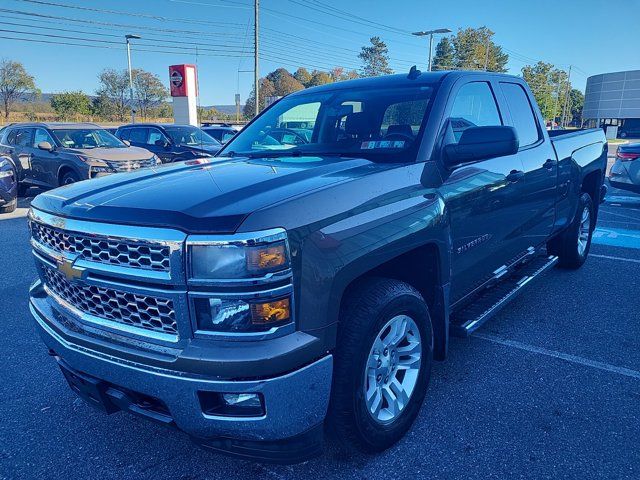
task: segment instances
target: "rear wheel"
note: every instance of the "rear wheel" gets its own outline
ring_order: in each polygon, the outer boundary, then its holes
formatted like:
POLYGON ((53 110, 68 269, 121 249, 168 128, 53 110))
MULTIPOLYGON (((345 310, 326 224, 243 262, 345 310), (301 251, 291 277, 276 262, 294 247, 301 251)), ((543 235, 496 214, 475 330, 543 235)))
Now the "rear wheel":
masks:
POLYGON ((68 185, 80 181, 79 177, 78 176, 75 172, 71 171, 65 173, 62 177, 60 182, 60 186, 68 185))
POLYGON ((16 210, 17 206, 17 198, 13 200, 13 201, 6 205, 2 207, 0 207, 0 213, 11 213, 16 210))
POLYGON ((342 446, 348 450, 356 449, 366 452, 379 452, 396 443, 409 429, 417 416, 425 395, 429 381, 433 352, 432 329, 428 308, 420 293, 406 283, 388 279, 368 279, 348 296, 340 318, 339 339, 334 356, 335 362, 332 395, 327 420, 330 431, 342 446))
POLYGON ((588 255, 591 244, 593 230, 595 227, 595 214, 593 201, 588 193, 583 193, 580 198, 576 216, 570 226, 561 234, 549 242, 547 246, 549 253, 559 257, 559 265, 564 268, 573 269, 577 269, 583 265, 588 255))

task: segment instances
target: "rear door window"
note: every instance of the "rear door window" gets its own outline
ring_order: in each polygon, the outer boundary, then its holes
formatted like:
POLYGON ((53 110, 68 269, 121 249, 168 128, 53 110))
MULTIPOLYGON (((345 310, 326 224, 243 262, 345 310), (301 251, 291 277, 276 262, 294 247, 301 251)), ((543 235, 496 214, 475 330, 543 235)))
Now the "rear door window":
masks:
POLYGON ((31 147, 32 143, 33 129, 29 128, 18 129, 14 141, 13 145, 20 147, 31 147))
POLYGON ((500 84, 502 91, 505 96, 508 108, 512 118, 513 126, 517 130, 521 148, 535 144, 540 138, 540 133, 531 104, 525 91, 521 85, 514 83, 501 82, 500 84))
POLYGON ((473 82, 463 85, 456 95, 452 108, 450 116, 450 121, 456 143, 458 142, 464 131, 468 128, 478 126, 498 126, 502 125, 502 121, 499 112, 492 90, 487 82, 473 82))

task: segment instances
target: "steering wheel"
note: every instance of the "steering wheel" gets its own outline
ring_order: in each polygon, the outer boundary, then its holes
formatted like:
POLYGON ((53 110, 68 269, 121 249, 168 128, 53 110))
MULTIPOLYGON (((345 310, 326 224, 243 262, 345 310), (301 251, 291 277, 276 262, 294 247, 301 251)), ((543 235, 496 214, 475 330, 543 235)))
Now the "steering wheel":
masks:
POLYGON ((265 132, 265 135, 272 136, 272 134, 276 132, 280 133, 289 134, 293 135, 300 140, 302 144, 308 144, 309 142, 305 137, 298 133, 293 130, 286 128, 275 128, 265 132))
POLYGON ((386 140, 404 140, 409 142, 413 142, 414 140, 415 139, 411 136, 402 133, 396 132, 398 133, 393 133, 385 135, 383 139, 386 140))

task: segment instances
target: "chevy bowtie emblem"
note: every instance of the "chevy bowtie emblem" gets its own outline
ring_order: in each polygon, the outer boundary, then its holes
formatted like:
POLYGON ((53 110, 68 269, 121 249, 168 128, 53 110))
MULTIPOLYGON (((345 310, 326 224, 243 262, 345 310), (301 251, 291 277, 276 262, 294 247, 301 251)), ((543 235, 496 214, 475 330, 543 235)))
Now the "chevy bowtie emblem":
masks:
POLYGON ((74 262, 66 259, 58 260, 58 271, 63 274, 68 281, 71 281, 83 278, 86 269, 82 268, 74 267, 73 263, 74 262))

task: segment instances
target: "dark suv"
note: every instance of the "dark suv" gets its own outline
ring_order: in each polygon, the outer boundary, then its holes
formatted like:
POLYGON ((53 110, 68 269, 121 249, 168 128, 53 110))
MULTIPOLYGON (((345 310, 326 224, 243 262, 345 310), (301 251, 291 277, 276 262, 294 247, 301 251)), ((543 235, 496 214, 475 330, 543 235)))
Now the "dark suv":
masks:
POLYGON ((199 128, 191 125, 137 123, 119 127, 115 134, 121 140, 130 142, 131 145, 145 148, 157 155, 163 163, 168 163, 213 156, 221 149, 222 144, 199 128))
POLYGON ((237 134, 239 130, 235 128, 229 124, 203 123, 201 128, 205 132, 217 140, 224 145, 237 134))
POLYGON ((0 137, 0 154, 11 158, 16 169, 19 195, 23 195, 30 186, 51 188, 117 172, 135 170, 143 167, 154 166, 160 163, 157 157, 145 149, 132 147, 117 138, 99 126, 88 123, 17 123, 4 128, 0 137))

